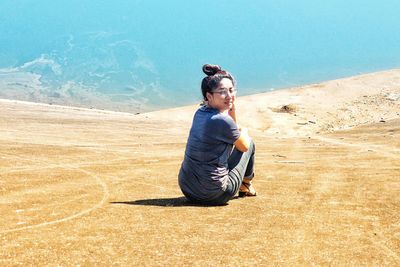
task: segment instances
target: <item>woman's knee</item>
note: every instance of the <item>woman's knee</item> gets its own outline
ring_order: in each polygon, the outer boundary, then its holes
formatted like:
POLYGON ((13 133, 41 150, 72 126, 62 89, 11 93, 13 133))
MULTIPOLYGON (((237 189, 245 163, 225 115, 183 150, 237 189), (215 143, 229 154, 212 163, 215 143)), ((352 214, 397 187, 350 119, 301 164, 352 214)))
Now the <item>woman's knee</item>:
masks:
POLYGON ((250 142, 249 151, 252 153, 256 152, 255 151, 255 144, 253 140, 253 139, 250 138, 250 142))

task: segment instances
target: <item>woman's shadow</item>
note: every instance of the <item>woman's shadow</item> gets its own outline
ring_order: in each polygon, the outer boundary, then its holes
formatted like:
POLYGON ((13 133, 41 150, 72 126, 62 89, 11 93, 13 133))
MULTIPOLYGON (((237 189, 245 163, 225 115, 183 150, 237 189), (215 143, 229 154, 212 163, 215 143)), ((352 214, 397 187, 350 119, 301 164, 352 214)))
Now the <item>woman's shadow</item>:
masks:
POLYGON ((199 203, 195 203, 190 201, 185 197, 177 197, 173 198, 162 198, 148 199, 144 199, 132 201, 121 201, 109 202, 112 204, 117 204, 136 205, 151 206, 172 207, 177 207, 194 206, 201 207, 216 206, 214 205, 210 205, 199 203))
POLYGON ((190 206, 194 204, 184 197, 177 197, 175 198, 161 198, 149 199, 145 199, 130 201, 123 201, 109 202, 112 204, 120 204, 135 205, 154 206, 171 207, 190 206))

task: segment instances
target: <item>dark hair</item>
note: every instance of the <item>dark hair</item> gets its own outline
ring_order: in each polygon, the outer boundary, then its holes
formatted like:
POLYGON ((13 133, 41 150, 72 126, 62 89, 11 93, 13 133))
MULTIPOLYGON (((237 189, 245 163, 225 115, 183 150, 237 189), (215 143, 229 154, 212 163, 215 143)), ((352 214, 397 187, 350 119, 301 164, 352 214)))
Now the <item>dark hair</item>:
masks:
POLYGON ((207 92, 211 92, 216 89, 219 85, 220 81, 224 78, 227 78, 231 80, 234 86, 236 82, 234 78, 230 73, 226 71, 221 69, 221 67, 217 65, 205 64, 202 68, 203 71, 207 76, 203 78, 201 85, 202 94, 204 98, 204 100, 207 100, 206 94, 207 92))

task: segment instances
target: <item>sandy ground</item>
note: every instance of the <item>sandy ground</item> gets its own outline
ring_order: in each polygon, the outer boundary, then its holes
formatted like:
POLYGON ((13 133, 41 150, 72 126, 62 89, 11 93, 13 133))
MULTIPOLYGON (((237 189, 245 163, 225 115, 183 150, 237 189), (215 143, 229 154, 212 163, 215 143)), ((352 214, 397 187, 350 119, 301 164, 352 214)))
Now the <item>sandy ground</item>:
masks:
POLYGON ((242 97, 238 101, 238 119, 249 131, 256 143, 256 176, 254 184, 260 196, 252 198, 236 199, 221 207, 204 207, 191 205, 182 196, 177 183, 177 176, 193 114, 197 105, 137 115, 0 100, 0 265, 91 265, 208 266, 212 265, 235 266, 364 265, 400 266, 400 69, 376 73, 268 93, 242 97))

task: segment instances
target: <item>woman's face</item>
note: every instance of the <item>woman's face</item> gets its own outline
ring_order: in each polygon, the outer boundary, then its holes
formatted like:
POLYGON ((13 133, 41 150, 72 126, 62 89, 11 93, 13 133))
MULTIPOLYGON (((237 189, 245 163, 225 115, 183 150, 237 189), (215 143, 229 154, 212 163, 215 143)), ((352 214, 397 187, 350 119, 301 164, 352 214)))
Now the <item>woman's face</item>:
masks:
POLYGON ((227 110, 231 108, 235 100, 236 94, 236 89, 235 89, 231 80, 227 78, 223 78, 220 82, 218 87, 210 93, 207 93, 207 95, 208 105, 212 107, 217 109, 222 112, 227 110))

